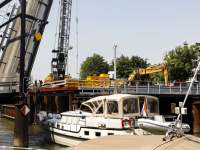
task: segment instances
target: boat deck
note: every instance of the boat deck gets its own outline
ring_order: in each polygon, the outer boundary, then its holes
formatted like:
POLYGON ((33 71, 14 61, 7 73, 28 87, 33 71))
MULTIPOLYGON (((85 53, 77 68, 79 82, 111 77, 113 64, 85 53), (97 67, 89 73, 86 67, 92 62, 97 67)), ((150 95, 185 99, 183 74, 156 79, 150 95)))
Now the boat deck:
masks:
POLYGON ((171 141, 167 140, 168 141, 162 141, 164 135, 153 135, 137 136, 139 135, 134 136, 126 135, 127 136, 121 135, 110 135, 112 136, 108 136, 86 141, 82 143, 81 143, 75 147, 69 147, 62 150, 103 150, 131 150, 169 150, 167 149, 174 150, 190 150, 188 149, 195 150, 199 150, 200 146, 200 138, 196 137, 192 135, 186 135, 181 138, 175 138, 171 141))

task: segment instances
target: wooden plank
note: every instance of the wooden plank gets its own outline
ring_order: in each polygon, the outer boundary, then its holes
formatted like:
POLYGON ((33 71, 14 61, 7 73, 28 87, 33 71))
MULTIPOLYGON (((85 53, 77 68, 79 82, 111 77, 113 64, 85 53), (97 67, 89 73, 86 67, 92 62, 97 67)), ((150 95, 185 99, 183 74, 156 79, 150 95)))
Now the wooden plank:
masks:
POLYGON ((14 119, 16 118, 8 115, 2 114, 3 118, 4 117, 12 119, 14 119))

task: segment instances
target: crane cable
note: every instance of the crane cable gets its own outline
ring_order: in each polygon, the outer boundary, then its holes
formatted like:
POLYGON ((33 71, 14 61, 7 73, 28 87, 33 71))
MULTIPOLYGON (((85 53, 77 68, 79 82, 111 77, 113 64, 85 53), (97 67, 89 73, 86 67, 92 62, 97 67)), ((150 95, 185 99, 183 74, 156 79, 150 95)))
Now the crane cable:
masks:
POLYGON ((77 74, 79 74, 78 69, 78 0, 76 0, 76 39, 77 53, 77 74))
POLYGON ((59 15, 60 13, 59 14, 60 10, 60 0, 59 0, 59 4, 58 11, 57 19, 56 30, 55 36, 54 49, 55 49, 56 42, 57 36, 58 24, 59 15))

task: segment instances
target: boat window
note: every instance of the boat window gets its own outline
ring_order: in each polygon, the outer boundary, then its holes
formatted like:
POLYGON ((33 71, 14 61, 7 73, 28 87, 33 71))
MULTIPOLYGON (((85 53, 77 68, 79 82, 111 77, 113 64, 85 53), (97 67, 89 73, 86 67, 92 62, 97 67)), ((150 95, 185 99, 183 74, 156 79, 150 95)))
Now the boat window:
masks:
POLYGON ((118 102, 114 100, 111 100, 107 101, 107 108, 108 112, 106 113, 110 114, 114 113, 118 113, 118 102))
POLYGON ((136 98, 128 98, 130 99, 125 99, 123 102, 123 113, 126 114, 134 113, 138 113, 138 99, 136 98))
POLYGON ((86 135, 89 135, 89 131, 84 131, 85 136, 86 135))
POLYGON ((92 102, 96 108, 97 108, 99 104, 95 101, 93 102, 92 102))
POLYGON ((89 102, 85 103, 85 104, 91 107, 93 111, 95 110, 94 105, 90 102, 89 102))
POLYGON ((104 113, 103 108, 103 103, 96 112, 96 114, 103 114, 104 113))
POLYGON ((92 113, 91 109, 87 106, 83 105, 81 105, 81 110, 87 112, 92 113))
POLYGON ((95 132, 96 137, 97 136, 101 136, 101 132, 95 132))
POLYGON ((158 113, 158 100, 151 98, 147 98, 147 112, 150 113, 158 113))

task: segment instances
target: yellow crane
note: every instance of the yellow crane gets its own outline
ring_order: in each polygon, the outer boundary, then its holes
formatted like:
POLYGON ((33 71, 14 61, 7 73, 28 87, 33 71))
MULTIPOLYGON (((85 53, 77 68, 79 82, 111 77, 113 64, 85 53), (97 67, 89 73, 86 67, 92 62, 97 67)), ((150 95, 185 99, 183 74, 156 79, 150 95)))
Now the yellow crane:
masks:
POLYGON ((134 70, 132 74, 129 76, 128 81, 132 81, 137 79, 139 76, 147 74, 155 73, 160 72, 164 72, 165 82, 165 86, 168 86, 169 85, 168 80, 168 66, 167 62, 163 62, 162 64, 158 64, 151 66, 150 66, 145 69, 140 69, 134 70), (162 67, 157 67, 160 66, 162 67))

